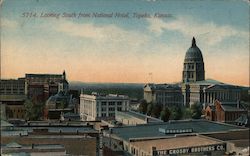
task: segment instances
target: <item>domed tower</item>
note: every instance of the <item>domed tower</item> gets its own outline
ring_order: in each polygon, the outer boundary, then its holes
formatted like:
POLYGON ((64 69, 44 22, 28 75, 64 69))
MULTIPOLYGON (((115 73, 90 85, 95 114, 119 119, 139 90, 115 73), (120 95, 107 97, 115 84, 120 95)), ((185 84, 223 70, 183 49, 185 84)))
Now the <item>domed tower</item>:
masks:
POLYGON ((192 82, 201 81, 205 79, 205 75, 204 66, 203 58, 201 50, 197 47, 196 42, 194 36, 192 40, 192 44, 191 46, 187 51, 185 57, 183 71, 182 79, 183 83, 188 82, 192 82))

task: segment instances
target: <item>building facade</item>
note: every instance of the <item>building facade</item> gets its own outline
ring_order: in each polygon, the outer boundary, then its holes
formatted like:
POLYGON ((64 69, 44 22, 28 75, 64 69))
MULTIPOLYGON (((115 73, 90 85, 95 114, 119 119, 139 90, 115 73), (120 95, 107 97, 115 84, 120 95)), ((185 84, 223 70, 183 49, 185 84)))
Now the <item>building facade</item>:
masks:
POLYGON ((188 107, 196 103, 200 104, 204 104, 203 105, 204 110, 206 106, 210 104, 213 104, 215 100, 219 100, 222 102, 236 102, 240 100, 240 97, 241 87, 227 84, 214 80, 210 79, 205 79, 205 67, 201 50, 200 50, 196 44, 195 38, 193 38, 191 47, 187 50, 184 61, 184 64, 182 80, 182 92, 184 99, 183 104, 188 107))
POLYGON ((118 111, 127 111, 129 108, 129 97, 124 95, 108 94, 110 95, 103 95, 95 93, 90 94, 92 95, 85 94, 81 94, 80 97, 80 115, 82 120, 92 121, 104 119, 115 119, 115 112, 118 111))
MULTIPOLYGON (((229 141, 233 138, 243 141, 249 138, 248 129, 243 127, 222 123, 204 120, 185 120, 181 121, 160 122, 152 124, 142 124, 134 126, 126 126, 114 127, 108 130, 104 130, 104 136, 111 139, 109 142, 105 142, 106 146, 109 147, 115 151, 123 152, 123 155, 143 156, 170 155, 184 155, 182 156, 192 155, 199 156, 208 155, 212 156, 223 155, 233 150, 235 150, 228 146, 232 143, 229 141)), ((249 146, 247 141, 243 146, 249 146)))
POLYGON ((210 105, 206 107, 205 112, 205 116, 207 120, 223 122, 230 123, 235 123, 238 118, 243 115, 247 115, 247 110, 241 106, 239 102, 238 103, 230 102, 221 102, 217 100, 214 103, 214 105, 210 105))
POLYGON ((0 83, 0 101, 1 105, 5 105, 5 108, 6 118, 24 118, 25 110, 24 112, 24 107, 23 105, 26 98, 25 91, 25 79, 23 78, 20 78, 18 79, 1 80, 0 83))
POLYGON ((146 84, 144 87, 144 98, 147 102, 148 103, 160 104, 161 105, 164 107, 175 106, 183 106, 183 99, 181 87, 177 86, 179 85, 169 84, 146 84))
POLYGON ((184 64, 182 78, 182 82, 193 82, 205 80, 205 74, 203 58, 202 53, 198 46, 196 45, 196 41, 194 37, 193 36, 192 43, 191 47, 187 50, 184 61, 184 64))
POLYGON ((60 89, 60 91, 64 90, 68 90, 68 83, 66 79, 66 74, 64 70, 63 74, 26 74, 25 77, 25 94, 26 94, 28 98, 43 102, 44 102, 52 95, 53 95, 57 94, 60 89))
POLYGON ((236 102, 240 100, 240 94, 242 87, 226 84, 215 80, 209 79, 205 79, 205 66, 202 53, 198 46, 197 46, 195 38, 193 37, 191 47, 187 51, 185 55, 183 66, 182 79, 182 83, 169 85, 167 84, 148 84, 144 86, 144 98, 148 103, 152 102, 153 103, 159 103, 166 107, 173 106, 180 106, 185 105, 183 106, 189 107, 192 105, 197 103, 203 105, 204 110, 208 105, 215 103, 213 102, 216 100, 223 102, 236 102))

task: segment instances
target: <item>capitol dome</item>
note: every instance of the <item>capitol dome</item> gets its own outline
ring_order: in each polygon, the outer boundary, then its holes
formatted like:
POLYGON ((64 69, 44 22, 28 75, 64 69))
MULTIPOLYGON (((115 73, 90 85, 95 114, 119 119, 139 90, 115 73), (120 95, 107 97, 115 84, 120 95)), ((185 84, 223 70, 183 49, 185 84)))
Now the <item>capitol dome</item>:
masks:
POLYGON ((198 61, 203 62, 203 58, 201 50, 197 47, 196 42, 194 36, 192 40, 192 45, 187 51, 185 56, 185 60, 184 60, 185 62, 194 61, 198 61))
POLYGON ((205 74, 203 58, 201 50, 197 47, 196 42, 194 36, 192 40, 192 44, 191 46, 187 51, 185 56, 183 69, 182 78, 183 82, 192 82, 201 81, 205 79, 205 74))

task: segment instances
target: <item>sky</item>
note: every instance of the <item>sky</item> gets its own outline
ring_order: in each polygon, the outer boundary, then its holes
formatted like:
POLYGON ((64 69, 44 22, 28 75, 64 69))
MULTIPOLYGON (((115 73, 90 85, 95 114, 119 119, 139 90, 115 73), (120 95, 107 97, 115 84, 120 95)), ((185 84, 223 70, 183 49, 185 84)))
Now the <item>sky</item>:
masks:
POLYGON ((184 58, 187 50, 191 45, 192 36, 196 38, 197 46, 201 49, 205 65, 205 77, 226 83, 249 86, 249 2, 242 0, 152 0, 76 0, 69 1, 63 0, 3 0, 1 4, 1 77, 6 79, 22 77, 27 73, 50 73, 61 74, 65 69, 68 81, 96 82, 157 83, 172 83, 181 81, 184 58), (116 14, 124 14, 126 17, 117 17, 116 14), (94 17, 97 13, 100 17, 94 17), (104 14, 112 16, 110 17, 104 16, 104 14), (164 16, 154 16, 159 14, 164 16), (67 17, 63 15, 73 15, 67 17))

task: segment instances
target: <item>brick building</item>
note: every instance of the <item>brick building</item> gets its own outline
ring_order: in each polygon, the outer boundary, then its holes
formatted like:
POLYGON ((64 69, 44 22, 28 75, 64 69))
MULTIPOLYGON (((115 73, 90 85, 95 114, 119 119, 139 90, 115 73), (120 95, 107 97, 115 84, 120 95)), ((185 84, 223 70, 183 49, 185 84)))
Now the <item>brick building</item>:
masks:
POLYGON ((221 102, 217 100, 214 103, 214 105, 210 105, 206 107, 205 111, 205 115, 206 119, 213 121, 225 122, 230 123, 234 123, 236 119, 237 119, 242 115, 247 115, 247 110, 243 108, 240 104, 241 103, 227 102, 221 102))

